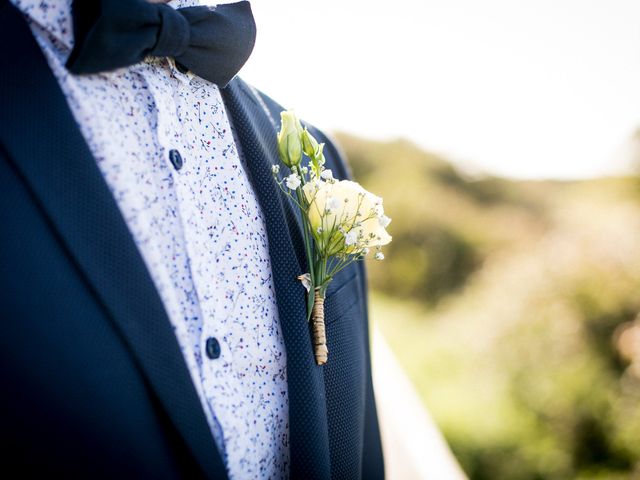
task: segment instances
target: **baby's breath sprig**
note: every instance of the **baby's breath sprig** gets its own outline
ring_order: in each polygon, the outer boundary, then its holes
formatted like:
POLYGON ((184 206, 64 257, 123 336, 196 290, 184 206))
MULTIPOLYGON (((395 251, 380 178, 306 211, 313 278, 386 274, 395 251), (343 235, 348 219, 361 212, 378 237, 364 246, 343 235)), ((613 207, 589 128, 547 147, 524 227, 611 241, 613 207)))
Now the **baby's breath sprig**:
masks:
POLYGON ((275 180, 281 189, 300 210, 303 223, 303 236, 309 272, 298 277, 308 291, 308 319, 313 321, 314 353, 318 366, 326 363, 328 356, 324 323, 324 301, 328 285, 337 273, 351 264, 364 258, 373 250, 376 261, 385 259, 380 247, 391 242, 391 236, 385 231, 391 219, 384 214, 381 198, 374 195, 355 182, 335 179, 331 170, 325 168, 324 143, 319 143, 307 129, 302 127, 293 111, 282 111, 281 116, 281 128, 277 135, 278 150, 281 161, 290 172, 282 176, 280 165, 273 165, 272 172, 275 180), (303 166, 302 161, 306 155, 309 164, 303 166))

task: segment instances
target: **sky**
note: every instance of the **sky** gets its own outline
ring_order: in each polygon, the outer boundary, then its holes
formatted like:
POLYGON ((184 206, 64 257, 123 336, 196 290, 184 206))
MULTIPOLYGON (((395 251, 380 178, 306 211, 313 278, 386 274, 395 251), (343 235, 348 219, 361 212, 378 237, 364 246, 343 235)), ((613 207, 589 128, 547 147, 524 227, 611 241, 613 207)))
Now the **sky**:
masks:
POLYGON ((372 0, 252 0, 252 5, 258 28, 255 50, 240 74, 247 81, 322 130, 343 131, 374 139, 406 138, 431 151, 444 155, 466 169, 520 178, 581 178, 618 173, 625 168, 627 141, 640 125, 640 1, 636 0, 372 0))

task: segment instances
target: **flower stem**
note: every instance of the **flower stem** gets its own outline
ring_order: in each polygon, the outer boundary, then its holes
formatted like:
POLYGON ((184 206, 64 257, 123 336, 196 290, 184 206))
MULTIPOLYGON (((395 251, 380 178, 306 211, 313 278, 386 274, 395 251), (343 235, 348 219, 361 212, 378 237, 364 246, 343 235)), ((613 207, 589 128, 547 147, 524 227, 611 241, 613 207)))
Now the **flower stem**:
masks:
MULTIPOLYGON (((314 304, 314 296, 311 292, 315 291, 316 282, 316 278, 314 274, 314 265, 310 235, 310 227, 306 213, 306 208, 301 213, 303 225, 303 236, 308 267, 312 285, 308 294, 307 309, 307 321, 309 321, 311 317, 314 304)), ((305 205, 303 193, 301 186, 296 189, 299 205, 305 205)), ((296 165, 296 173, 300 176, 303 186, 305 182, 303 175, 299 165, 296 165)))

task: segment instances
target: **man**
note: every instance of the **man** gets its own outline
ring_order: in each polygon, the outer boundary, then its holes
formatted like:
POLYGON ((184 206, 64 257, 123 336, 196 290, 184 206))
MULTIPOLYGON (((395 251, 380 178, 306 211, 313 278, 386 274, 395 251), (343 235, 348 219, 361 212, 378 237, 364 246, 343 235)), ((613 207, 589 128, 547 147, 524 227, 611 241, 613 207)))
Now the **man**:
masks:
MULTIPOLYGON (((208 9, 177 2, 163 5, 136 0, 75 1, 72 9, 69 0, 0 0, 0 223, 0 298, 3 311, 0 344, 2 466, 20 476, 139 478, 382 478, 383 465, 370 372, 365 274, 361 263, 343 270, 331 283, 325 305, 330 362, 321 367, 315 365, 306 314, 305 292, 296 277, 307 270, 298 216, 271 178, 271 165, 278 162, 275 138, 281 106, 234 76, 252 50, 255 30, 248 2, 208 9)), ((327 165, 340 178, 348 178, 346 165, 335 147, 320 131, 309 129, 324 142, 327 165)))

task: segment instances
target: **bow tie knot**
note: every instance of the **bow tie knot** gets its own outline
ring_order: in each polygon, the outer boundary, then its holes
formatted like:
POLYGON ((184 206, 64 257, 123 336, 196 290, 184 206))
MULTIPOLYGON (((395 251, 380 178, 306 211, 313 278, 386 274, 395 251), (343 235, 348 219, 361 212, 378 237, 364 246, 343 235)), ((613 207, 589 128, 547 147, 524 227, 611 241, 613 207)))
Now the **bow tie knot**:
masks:
POLYGON ((160 56, 177 57, 182 55, 189 45, 191 36, 190 28, 190 24, 184 14, 166 5, 158 5, 158 11, 161 18, 160 23, 159 34, 155 46, 150 50, 149 54, 153 56, 160 56))
POLYGON ((220 5, 213 8, 202 6, 174 9, 166 5, 150 3, 144 0, 102 0, 98 1, 74 0, 72 8, 75 43, 66 65, 69 71, 75 74, 104 72, 141 62, 146 56, 173 57, 175 61, 203 78, 223 87, 235 76, 251 54, 255 42, 256 28, 249 1, 220 5))

